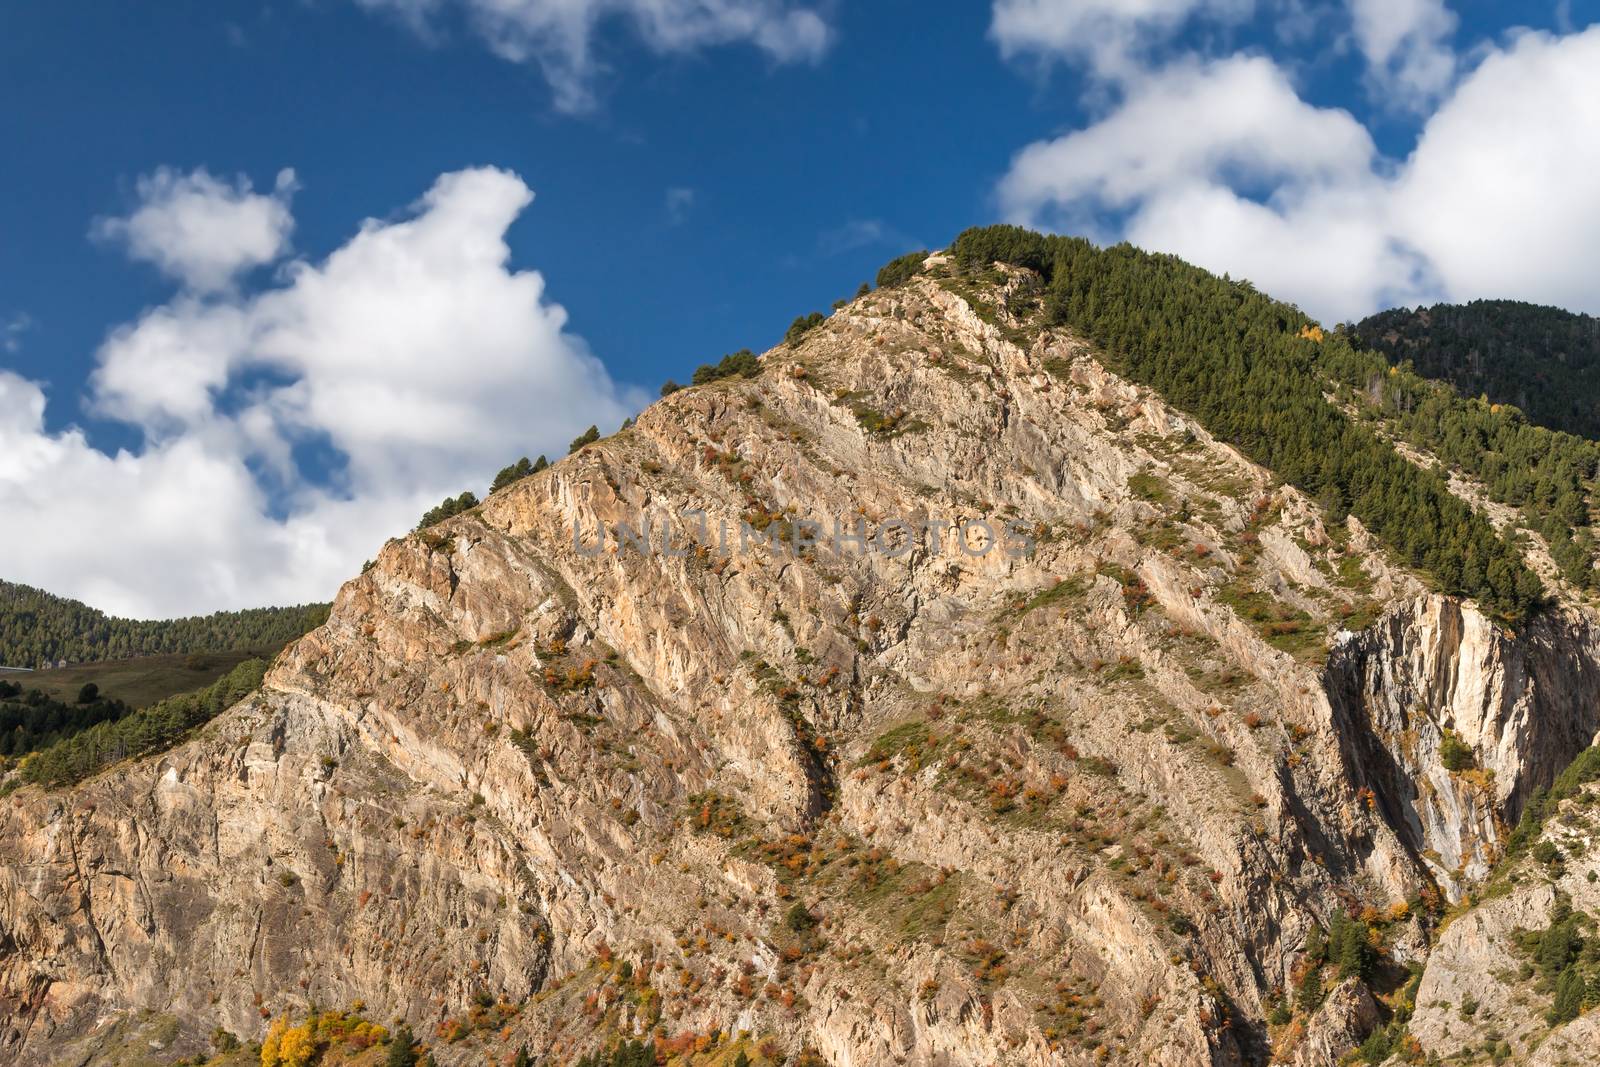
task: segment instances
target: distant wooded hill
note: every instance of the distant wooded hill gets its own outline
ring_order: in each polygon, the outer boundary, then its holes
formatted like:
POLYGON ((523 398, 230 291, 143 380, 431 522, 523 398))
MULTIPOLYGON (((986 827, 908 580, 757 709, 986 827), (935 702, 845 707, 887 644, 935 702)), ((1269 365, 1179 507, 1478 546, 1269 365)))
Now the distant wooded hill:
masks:
POLYGON ((1521 409, 1531 422, 1587 438, 1600 439, 1600 319, 1555 308, 1504 300, 1479 300, 1471 303, 1385 311, 1361 321, 1352 330, 1361 345, 1380 351, 1393 362, 1410 360, 1418 374, 1448 382, 1467 397, 1484 396, 1493 403, 1511 404, 1521 409))
POLYGON ((244 649, 277 649, 326 620, 328 604, 253 609, 173 620, 143 621, 116 618, 78 602, 23 585, 0 581, 0 666, 37 668, 61 662, 78 663, 160 654, 217 653, 244 649))

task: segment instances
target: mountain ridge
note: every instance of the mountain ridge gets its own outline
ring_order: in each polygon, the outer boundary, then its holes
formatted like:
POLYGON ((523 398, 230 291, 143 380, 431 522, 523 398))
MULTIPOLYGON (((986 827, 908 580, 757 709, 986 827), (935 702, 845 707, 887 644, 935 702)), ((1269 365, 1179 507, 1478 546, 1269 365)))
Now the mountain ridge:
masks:
MULTIPOLYGON (((191 1052, 214 1025, 253 1039, 272 1017, 358 1000, 427 1034, 438 1063, 476 1062, 527 1047, 562 1063, 625 1035, 711 1055, 748 1030, 753 1062, 906 1063, 1322 1063, 1372 1038, 1442 1040, 1440 1014, 1405 972, 1427 958, 1447 911, 1490 872, 1519 814, 1594 739, 1600 636, 1580 591, 1557 586, 1516 624, 1433 589, 1355 515, 1327 510, 1149 388, 1107 369, 1121 360, 1065 326, 1038 323, 1055 278, 963 261, 958 248, 762 356, 760 373, 673 392, 634 423, 433 528, 393 541, 338 595, 327 623, 282 654, 259 692, 174 749, 56 795, 23 788, 0 813, 0 916, 13 948, 0 956, 0 996, 26 1024, 0 1034, 0 1047, 27 1064, 58 1047, 94 1055, 97 1012, 149 1008, 179 1021, 170 1050, 191 1052), (881 533, 894 519, 1032 529, 1034 554, 971 553, 953 541, 837 557, 794 542, 800 522, 859 518, 881 533), (779 555, 717 553, 685 511, 790 536, 779 555), (686 554, 584 545, 577 532, 663 522, 686 554)), ((1442 474, 1384 464, 1393 477, 1451 489, 1442 474)), ((1325 350, 1301 337, 1284 350, 1308 362, 1325 350)), ((1575 1040, 1597 1017, 1583 1014, 1558 1033, 1575 1040)))

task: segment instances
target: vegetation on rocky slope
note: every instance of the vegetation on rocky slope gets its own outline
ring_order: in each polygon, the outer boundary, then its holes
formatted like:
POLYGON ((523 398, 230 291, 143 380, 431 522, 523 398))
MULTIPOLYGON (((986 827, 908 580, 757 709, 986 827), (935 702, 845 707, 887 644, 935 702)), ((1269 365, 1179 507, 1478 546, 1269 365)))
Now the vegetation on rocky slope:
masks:
POLYGON ((1447 467, 1467 474, 1491 500, 1520 510, 1525 524, 1544 538, 1564 579, 1579 588, 1595 587, 1600 580, 1596 570, 1593 499, 1596 472, 1600 467, 1600 443, 1530 424, 1516 407, 1464 397, 1446 383, 1426 380, 1405 367, 1392 365, 1377 353, 1352 346, 1350 335, 1335 333, 1324 346, 1320 366, 1337 387, 1342 400, 1383 427, 1385 431, 1434 456, 1447 467))
POLYGON ((1541 582, 1487 520, 1451 493, 1443 473, 1408 463, 1389 443, 1327 401, 1323 345, 1304 313, 1255 291, 1248 283, 1220 278, 1172 256, 1150 254, 1126 244, 1104 249, 1078 238, 1040 235, 1017 227, 998 226, 965 231, 950 249, 963 268, 980 273, 998 261, 1038 272, 1047 283, 1043 312, 1047 322, 1065 324, 1098 344, 1113 370, 1155 388, 1170 402, 1198 417, 1208 428, 1323 503, 1332 515, 1355 514, 1411 565, 1428 572, 1444 592, 1477 598, 1510 622, 1524 620, 1542 601, 1541 582))
POLYGON ((198 692, 176 696, 139 711, 104 718, 76 732, 60 735, 62 739, 24 758, 15 772, 20 781, 55 787, 76 782, 116 761, 165 749, 260 687, 267 665, 265 661, 253 660, 243 663, 213 685, 198 692))
MULTIPOLYGON (((63 794, 21 789, 0 809, 15 947, 6 973, 91 990, 102 1016, 38 1017, 20 1042, 42 1064, 62 1039, 147 1000, 150 975, 168 983, 193 1043, 220 1023, 242 1036, 218 1067, 411 1067, 426 1054, 439 1063, 812 1067, 822 1063, 1177 1063, 1417 1059, 1418 963, 1471 856, 1504 840, 1484 783, 1548 780, 1518 729, 1563 709, 1553 672, 1525 667, 1527 645, 1563 645, 1561 669, 1583 675, 1593 651, 1543 617, 1517 635, 1425 589, 1369 533, 1409 547, 1401 562, 1511 549, 1432 473, 1395 454, 1393 418, 1367 420, 1329 375, 1330 337, 1248 289, 1140 254, 1055 252, 1057 239, 998 230, 1001 252, 1049 279, 992 268, 982 247, 956 265, 904 256, 876 292, 762 357, 736 353, 638 422, 542 472, 512 463, 498 491, 447 527, 392 542, 342 597, 332 624, 282 657, 267 691, 163 760, 131 762, 63 794), (572 552, 578 517, 689 508, 778 530, 812 516, 987 515, 1032 529, 1038 551, 999 568, 946 542, 905 562, 799 549, 781 559, 720 556, 686 527, 683 555, 572 552), (390 1038, 314 1008, 359 997, 380 1005, 390 1038), (78 856, 158 889, 137 897, 80 878, 78 856), (1327 509, 1217 441, 1206 427, 1255 456, 1281 460, 1327 509), (1312 454, 1297 421, 1315 415, 1319 452, 1351 442, 1349 463, 1312 454), (1404 693, 1405 729, 1387 730, 1384 696, 1404 693), (1412 535, 1380 522, 1389 506, 1424 528, 1412 535), (1183 396, 1186 415, 1139 381, 1183 396), (1106 281, 1063 281, 1092 265, 1106 281)), ((53 749, 29 757, 30 782, 63 783, 156 737, 110 745, 116 722, 82 730, 82 765, 53 749)), ((210 711, 173 715, 176 737, 210 711)))

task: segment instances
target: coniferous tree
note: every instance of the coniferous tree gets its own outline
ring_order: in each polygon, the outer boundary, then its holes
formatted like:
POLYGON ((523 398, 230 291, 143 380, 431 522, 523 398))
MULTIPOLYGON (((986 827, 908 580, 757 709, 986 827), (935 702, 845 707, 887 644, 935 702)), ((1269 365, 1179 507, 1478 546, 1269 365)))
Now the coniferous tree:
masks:
POLYGON ((469 510, 480 503, 471 491, 465 491, 457 497, 446 499, 439 505, 425 513, 417 526, 417 530, 423 530, 469 510))
POLYGON ((514 463, 501 470, 494 479, 491 485, 491 493, 496 492, 534 473, 533 465, 525 455, 514 463))
POLYGON ((393 1033, 385 1062, 387 1067, 416 1067, 418 1056, 416 1042, 408 1026, 402 1025, 393 1033))
POLYGON ((1308 1014, 1314 1011, 1321 1005, 1324 993, 1320 967, 1312 967, 1305 975, 1297 991, 1296 1003, 1300 1012, 1308 1014))
POLYGON ((1551 1025, 1558 1025, 1576 1018, 1583 1006, 1585 987, 1583 978, 1575 965, 1568 965, 1561 973, 1556 983, 1553 1004, 1545 1017, 1551 1025))
POLYGON ((1365 925, 1344 914, 1335 914, 1328 942, 1328 953, 1331 960, 1337 966, 1340 979, 1351 978, 1367 979, 1372 962, 1372 950, 1368 941, 1365 925))
POLYGON ((814 312, 807 315, 798 316, 791 324, 786 332, 784 339, 786 343, 792 344, 800 340, 804 335, 824 322, 826 318, 819 312, 814 312))
POLYGON ((569 448, 569 454, 575 453, 587 445, 599 440, 600 436, 597 426, 593 425, 573 440, 569 448))
POLYGON ((737 377, 748 378, 757 377, 761 372, 762 368, 759 358, 748 349, 742 349, 737 352, 726 355, 716 364, 703 364, 696 369, 692 377, 692 384, 697 386, 724 379, 737 377))
POLYGON ((878 271, 876 283, 879 288, 891 288, 905 283, 918 274, 929 254, 926 249, 902 255, 891 261, 878 271))

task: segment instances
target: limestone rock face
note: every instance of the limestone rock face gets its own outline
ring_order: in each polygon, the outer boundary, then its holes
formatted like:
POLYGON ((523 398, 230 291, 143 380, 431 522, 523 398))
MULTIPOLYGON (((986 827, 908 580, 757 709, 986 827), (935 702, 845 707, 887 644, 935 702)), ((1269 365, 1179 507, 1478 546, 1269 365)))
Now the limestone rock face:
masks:
POLYGON ((1549 980, 1541 981, 1538 950, 1523 944, 1530 934, 1547 930, 1562 914, 1576 916, 1579 935, 1595 936, 1593 917, 1600 914, 1600 824, 1594 812, 1600 804, 1600 786, 1590 785, 1556 807, 1537 840, 1556 851, 1529 848, 1528 855, 1512 857, 1485 890, 1484 899, 1445 927, 1430 957, 1417 993, 1417 1010, 1411 1028, 1426 1049, 1442 1056, 1503 1042, 1517 1061, 1553 1065, 1591 1061, 1600 1038, 1600 1014, 1592 1012, 1553 1026, 1545 1016, 1553 1001, 1549 980))
POLYGON ((1294 1048, 1290 1062, 1298 1067, 1316 1067, 1336 1063, 1380 1023, 1379 1007, 1368 988, 1356 979, 1349 979, 1332 990, 1324 1002, 1307 1021, 1304 1036, 1294 1048))
MULTIPOLYGON (((328 623, 282 654, 261 691, 176 748, 52 795, 28 787, 0 802, 0 1060, 89 1062, 142 1011, 176 1019, 172 1055, 196 1052, 215 1027, 259 1039, 272 1015, 363 1000, 374 1019, 407 1019, 446 1065, 527 1045, 559 1062, 619 1034, 739 1034, 834 1064, 1261 1063, 1273 1050, 1268 1004, 1291 989, 1309 931, 1354 904, 1384 909, 1437 885, 1456 895, 1503 845, 1505 824, 1594 735, 1600 656, 1591 622, 1575 608, 1513 636, 1390 565, 1356 522, 1328 529, 1316 508, 1149 392, 1111 374, 1070 334, 1023 330, 1007 307, 1030 283, 1015 276, 1000 293, 932 277, 869 295, 763 360, 762 374, 674 393, 624 431, 496 494, 475 511, 385 546, 371 569, 341 589, 328 623), (1472 772, 1447 770, 1438 754, 1446 728, 1475 755, 1472 772)), ((1358 1042, 1382 1015, 1365 989, 1341 987, 1318 1010, 1295 1062, 1358 1042)), ((1396 951, 1426 952, 1420 927, 1396 951)))
POLYGON ((1515 638, 1457 602, 1426 596, 1391 614, 1377 626, 1338 645, 1329 663, 1330 695, 1357 737, 1364 722, 1369 727, 1359 780, 1394 809, 1385 813, 1411 848, 1425 856, 1432 875, 1455 897, 1462 887, 1485 876, 1501 842, 1495 820, 1515 821, 1531 791, 1548 783, 1600 730, 1600 637, 1590 619, 1572 610, 1542 616, 1515 638), (1447 730, 1472 752, 1470 773, 1451 773, 1440 756, 1447 730))

